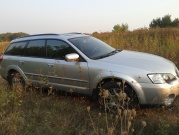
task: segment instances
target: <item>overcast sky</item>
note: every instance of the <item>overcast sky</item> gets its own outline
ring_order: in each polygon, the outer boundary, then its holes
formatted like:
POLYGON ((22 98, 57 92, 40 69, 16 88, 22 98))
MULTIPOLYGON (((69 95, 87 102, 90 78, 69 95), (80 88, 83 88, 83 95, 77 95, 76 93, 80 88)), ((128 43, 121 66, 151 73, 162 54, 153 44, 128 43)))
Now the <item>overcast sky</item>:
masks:
POLYGON ((114 25, 118 24, 127 23, 131 31, 138 28, 149 27, 149 23, 154 19, 158 17, 162 17, 168 14, 172 16, 172 19, 179 18, 179 0, 0 0, 0 33, 13 32, 24 32, 29 34, 48 33, 63 33, 74 32, 91 33, 96 31, 99 32, 108 32, 112 31, 114 25))

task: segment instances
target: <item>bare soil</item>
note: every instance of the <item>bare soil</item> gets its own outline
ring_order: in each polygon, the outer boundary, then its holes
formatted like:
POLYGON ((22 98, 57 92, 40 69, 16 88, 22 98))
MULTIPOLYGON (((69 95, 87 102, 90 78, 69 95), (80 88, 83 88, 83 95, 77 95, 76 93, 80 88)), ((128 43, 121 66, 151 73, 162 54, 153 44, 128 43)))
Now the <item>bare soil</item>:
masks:
POLYGON ((0 76, 0 86, 8 83, 7 82, 6 80, 5 80, 0 76))

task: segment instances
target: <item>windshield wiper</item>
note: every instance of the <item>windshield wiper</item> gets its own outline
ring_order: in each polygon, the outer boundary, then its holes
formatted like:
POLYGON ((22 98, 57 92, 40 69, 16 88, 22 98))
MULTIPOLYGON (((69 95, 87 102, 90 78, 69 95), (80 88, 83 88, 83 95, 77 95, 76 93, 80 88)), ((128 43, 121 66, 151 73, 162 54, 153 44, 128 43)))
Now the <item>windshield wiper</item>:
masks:
POLYGON ((121 51, 122 50, 119 50, 117 49, 109 53, 99 56, 98 56, 92 59, 96 59, 94 60, 99 59, 113 55, 121 51))
POLYGON ((107 54, 107 56, 113 55, 119 52, 120 50, 117 49, 107 54))

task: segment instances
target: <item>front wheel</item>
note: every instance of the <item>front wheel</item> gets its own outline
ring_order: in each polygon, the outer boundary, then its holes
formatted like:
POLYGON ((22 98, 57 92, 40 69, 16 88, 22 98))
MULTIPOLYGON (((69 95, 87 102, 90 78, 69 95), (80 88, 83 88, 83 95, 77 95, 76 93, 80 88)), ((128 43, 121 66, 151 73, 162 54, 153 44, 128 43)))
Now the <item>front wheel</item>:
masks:
POLYGON ((102 85, 101 86, 99 94, 99 101, 100 105, 104 106, 104 107, 110 111, 113 111, 118 108, 125 109, 130 109, 137 108, 137 107, 139 104, 137 96, 134 90, 127 84, 121 81, 122 82, 113 81, 109 81, 111 82, 107 82, 102 85))

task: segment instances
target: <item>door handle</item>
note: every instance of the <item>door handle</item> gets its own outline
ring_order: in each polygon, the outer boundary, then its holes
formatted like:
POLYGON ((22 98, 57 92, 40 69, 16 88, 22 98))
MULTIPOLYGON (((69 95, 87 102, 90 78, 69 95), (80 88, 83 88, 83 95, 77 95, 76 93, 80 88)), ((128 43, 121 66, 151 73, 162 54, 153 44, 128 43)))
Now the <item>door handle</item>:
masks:
POLYGON ((54 67, 54 64, 48 64, 48 67, 54 67))
POLYGON ((19 61, 20 64, 24 64, 24 61, 19 61))

